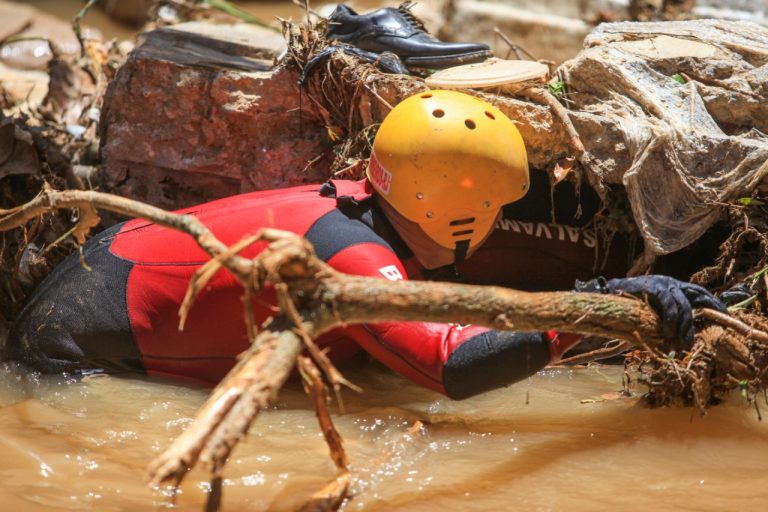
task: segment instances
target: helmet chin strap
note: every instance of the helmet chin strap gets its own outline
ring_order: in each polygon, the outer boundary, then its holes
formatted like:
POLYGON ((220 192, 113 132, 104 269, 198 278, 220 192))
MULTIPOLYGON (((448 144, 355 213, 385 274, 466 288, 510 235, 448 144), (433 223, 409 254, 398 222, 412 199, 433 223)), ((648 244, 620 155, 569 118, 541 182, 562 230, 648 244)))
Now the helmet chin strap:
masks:
POLYGON ((458 265, 462 263, 466 258, 467 253, 469 248, 470 240, 463 240, 461 241, 457 241, 454 251, 454 261, 453 266, 458 265))

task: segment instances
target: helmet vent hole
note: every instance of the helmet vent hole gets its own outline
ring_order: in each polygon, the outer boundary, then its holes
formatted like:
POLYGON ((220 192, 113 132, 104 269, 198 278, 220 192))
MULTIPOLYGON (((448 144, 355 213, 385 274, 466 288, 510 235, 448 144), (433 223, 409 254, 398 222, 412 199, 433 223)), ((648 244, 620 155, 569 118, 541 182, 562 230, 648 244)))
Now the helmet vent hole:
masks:
POLYGON ((437 118, 442 118, 445 114, 445 112, 444 111, 440 109, 437 109, 432 112, 432 115, 437 118))
POLYGON ((469 119, 468 119, 464 122, 468 129, 474 130, 476 128, 476 124, 473 120, 469 119))
POLYGON ((467 229, 469 230, 463 230, 451 233, 453 234, 451 235, 455 237, 459 236, 470 235, 475 231, 471 229, 467 229))
POLYGON ((421 95, 421 98, 426 99, 433 97, 431 96, 433 95, 428 93, 426 94, 421 95))
POLYGON ((486 111, 485 112, 486 117, 487 117, 492 120, 495 120, 495 116, 490 112, 486 111))
POLYGON ((470 224, 474 222, 475 218, 473 217, 471 218, 458 219, 456 220, 450 221, 449 225, 452 226, 460 226, 470 224))

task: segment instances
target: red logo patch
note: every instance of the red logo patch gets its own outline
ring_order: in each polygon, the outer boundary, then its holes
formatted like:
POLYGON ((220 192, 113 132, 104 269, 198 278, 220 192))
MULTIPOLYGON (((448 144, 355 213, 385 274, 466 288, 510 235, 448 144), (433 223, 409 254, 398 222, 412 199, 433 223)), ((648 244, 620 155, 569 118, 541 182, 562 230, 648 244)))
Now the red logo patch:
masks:
POLYGON ((374 152, 372 152, 369 163, 369 177, 372 183, 385 195, 389 194, 392 178, 392 174, 380 164, 374 152))

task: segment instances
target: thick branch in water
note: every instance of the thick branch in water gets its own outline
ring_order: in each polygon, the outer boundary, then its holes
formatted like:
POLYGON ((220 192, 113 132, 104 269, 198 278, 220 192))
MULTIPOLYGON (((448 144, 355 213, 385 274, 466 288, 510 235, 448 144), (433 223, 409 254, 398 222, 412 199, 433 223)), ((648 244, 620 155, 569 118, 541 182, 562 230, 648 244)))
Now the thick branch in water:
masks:
POLYGON ((498 329, 545 330, 550 328, 633 340, 642 339, 650 343, 662 343, 657 317, 644 302, 621 297, 581 293, 529 293, 494 287, 411 281, 399 282, 342 274, 318 260, 305 240, 291 233, 265 230, 262 236, 273 241, 253 262, 257 269, 253 274, 260 277, 257 288, 272 284, 290 292, 290 297, 297 306, 294 313, 279 316, 258 336, 254 345, 216 389, 197 417, 194 425, 174 442, 172 446, 153 463, 150 471, 153 483, 168 481, 178 482, 199 458, 215 470, 221 467, 258 412, 270 405, 276 396, 275 383, 283 383, 287 378, 302 347, 300 331, 313 338, 334 327, 348 323, 402 320, 472 323, 498 329), (264 366, 269 358, 276 358, 280 363, 264 366), (295 326, 296 312, 301 312, 300 325, 295 326), (282 327, 280 345, 276 337, 281 321, 282 327), (254 360, 260 361, 255 367, 246 363, 254 360), (269 336, 269 343, 263 342, 265 334, 269 336))

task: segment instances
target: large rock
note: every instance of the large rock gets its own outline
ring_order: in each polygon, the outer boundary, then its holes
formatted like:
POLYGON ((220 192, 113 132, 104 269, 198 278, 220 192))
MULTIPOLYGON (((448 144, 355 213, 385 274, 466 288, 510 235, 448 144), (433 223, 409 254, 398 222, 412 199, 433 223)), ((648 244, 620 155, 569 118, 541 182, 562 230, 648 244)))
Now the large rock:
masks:
POLYGON ((160 29, 145 34, 111 84, 105 98, 101 121, 101 151, 106 188, 116 193, 140 199, 162 207, 172 208, 240 192, 281 187, 322 180, 328 175, 325 161, 309 162, 314 157, 324 153, 325 130, 317 122, 308 99, 299 92, 295 72, 273 69, 274 57, 286 47, 279 33, 249 25, 215 25, 193 22, 160 29))

